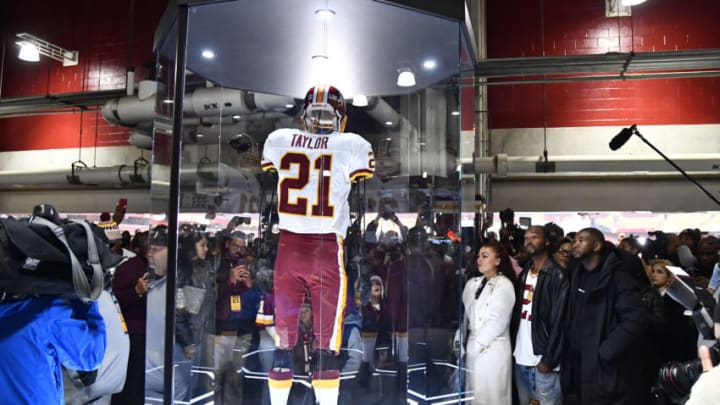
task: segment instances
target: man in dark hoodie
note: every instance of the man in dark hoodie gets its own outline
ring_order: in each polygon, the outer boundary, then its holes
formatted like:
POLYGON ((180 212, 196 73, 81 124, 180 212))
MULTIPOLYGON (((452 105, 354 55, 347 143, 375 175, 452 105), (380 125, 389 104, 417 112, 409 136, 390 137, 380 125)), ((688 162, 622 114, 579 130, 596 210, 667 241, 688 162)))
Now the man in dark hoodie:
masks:
POLYGON ((603 234, 597 228, 585 228, 578 232, 574 241, 573 255, 577 260, 571 267, 571 278, 566 333, 569 344, 568 351, 563 358, 561 369, 562 388, 567 404, 647 404, 649 388, 643 379, 644 351, 640 349, 646 338, 648 315, 641 297, 642 285, 634 275, 642 271, 639 259, 605 243, 603 234))

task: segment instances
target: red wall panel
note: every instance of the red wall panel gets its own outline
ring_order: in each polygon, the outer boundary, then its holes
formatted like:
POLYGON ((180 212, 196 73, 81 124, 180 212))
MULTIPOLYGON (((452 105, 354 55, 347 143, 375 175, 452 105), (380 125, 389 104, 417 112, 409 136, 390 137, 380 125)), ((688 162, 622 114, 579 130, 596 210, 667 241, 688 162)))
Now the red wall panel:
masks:
MULTIPOLYGON (((489 58, 529 57, 542 55, 551 56, 598 54, 610 52, 645 52, 720 48, 720 25, 716 21, 720 14, 720 2, 713 0, 650 0, 639 6, 633 7, 631 17, 605 17, 604 0, 576 0, 571 2, 560 0, 508 0, 487 2, 487 45, 489 58)), ((625 125, 631 122, 648 125, 679 124, 703 124, 720 122, 720 79, 716 78, 672 79, 582 82, 545 85, 547 105, 543 106, 543 85, 490 86, 489 91, 489 124, 491 128, 541 127, 545 124, 544 107, 547 113, 547 126, 553 127, 611 125, 625 125)))
MULTIPOLYGON (((119 0, 110 2, 87 0, 24 0, 0 2, 0 29, 5 40, 6 52, 0 96, 4 98, 34 96, 124 88, 126 81, 126 66, 135 66, 137 80, 149 77, 150 71, 143 66, 152 66, 154 59, 152 47, 154 31, 168 0, 119 0), (61 63, 42 57, 39 63, 24 62, 16 58, 15 33, 27 32, 68 49, 79 51, 79 65, 64 68, 61 63)), ((83 113, 82 126, 79 113, 43 115, 15 118, 0 119, 0 151, 77 147, 81 131, 84 146, 102 146, 127 145, 128 129, 107 124, 100 116, 97 121, 95 112, 83 113)))
POLYGON ((129 128, 110 124, 97 112, 86 112, 84 113, 68 113, 44 116, 29 116, 0 120, 0 151, 14 151, 69 148, 100 146, 128 146, 129 128))

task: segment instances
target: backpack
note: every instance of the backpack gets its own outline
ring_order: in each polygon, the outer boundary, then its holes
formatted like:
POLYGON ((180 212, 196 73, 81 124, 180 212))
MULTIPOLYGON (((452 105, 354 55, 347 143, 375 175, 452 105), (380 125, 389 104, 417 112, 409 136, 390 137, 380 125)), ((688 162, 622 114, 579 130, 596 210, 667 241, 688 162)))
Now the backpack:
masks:
POLYGON ((127 365, 129 356, 129 339, 126 326, 116 299, 111 290, 104 290, 98 300, 99 310, 105 322, 107 339, 105 356, 99 368, 90 372, 77 371, 63 368, 64 392, 64 400, 67 405, 81 405, 96 401, 100 404, 99 398, 108 397, 112 394, 122 391, 126 378, 127 365))
POLYGON ((0 218, 0 301, 8 299, 22 299, 30 296, 43 295, 56 295, 93 301, 99 297, 103 287, 105 271, 119 262, 123 258, 111 252, 99 235, 95 234, 86 221, 71 221, 62 223, 41 217, 32 217, 28 219, 0 218))

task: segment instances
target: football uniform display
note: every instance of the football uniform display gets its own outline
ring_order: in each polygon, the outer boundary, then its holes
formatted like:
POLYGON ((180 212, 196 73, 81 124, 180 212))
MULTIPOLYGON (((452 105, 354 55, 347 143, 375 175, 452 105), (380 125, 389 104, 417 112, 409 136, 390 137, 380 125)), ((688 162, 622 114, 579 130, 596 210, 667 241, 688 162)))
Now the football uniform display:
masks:
POLYGON ((280 230, 274 279, 276 349, 274 363, 269 375, 270 400, 274 405, 286 403, 292 383, 292 367, 288 353, 297 343, 299 310, 305 299, 305 293, 309 290, 313 314, 313 329, 316 341, 315 365, 312 376, 315 395, 320 405, 337 403, 339 384, 339 372, 335 357, 339 353, 343 334, 343 318, 347 289, 343 240, 350 223, 348 196, 353 182, 372 176, 374 171, 374 155, 370 144, 357 134, 343 132, 346 121, 345 103, 341 93, 333 87, 317 86, 310 89, 306 95, 302 119, 305 130, 285 128, 274 131, 266 139, 263 150, 262 167, 263 171, 274 170, 278 173, 277 198, 278 226, 280 230))

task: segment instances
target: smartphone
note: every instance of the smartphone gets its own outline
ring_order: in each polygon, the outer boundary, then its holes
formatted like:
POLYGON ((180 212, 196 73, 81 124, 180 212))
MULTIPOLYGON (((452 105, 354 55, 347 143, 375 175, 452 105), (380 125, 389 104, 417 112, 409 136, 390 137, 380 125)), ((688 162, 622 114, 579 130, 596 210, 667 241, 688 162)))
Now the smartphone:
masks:
POLYGON ((238 258, 231 258, 230 263, 230 267, 231 269, 241 265, 246 265, 246 263, 247 263, 245 259, 241 257, 236 257, 238 258))

